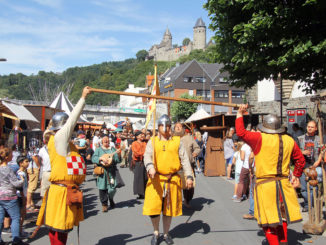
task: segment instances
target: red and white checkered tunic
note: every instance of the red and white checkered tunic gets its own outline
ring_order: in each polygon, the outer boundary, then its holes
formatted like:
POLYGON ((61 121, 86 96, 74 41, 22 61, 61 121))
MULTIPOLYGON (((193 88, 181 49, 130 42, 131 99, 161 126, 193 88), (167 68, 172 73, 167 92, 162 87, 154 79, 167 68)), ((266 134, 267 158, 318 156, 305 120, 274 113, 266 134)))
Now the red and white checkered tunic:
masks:
POLYGON ((79 156, 68 156, 70 157, 66 157, 67 165, 68 175, 85 175, 86 173, 86 166, 83 157, 79 156))

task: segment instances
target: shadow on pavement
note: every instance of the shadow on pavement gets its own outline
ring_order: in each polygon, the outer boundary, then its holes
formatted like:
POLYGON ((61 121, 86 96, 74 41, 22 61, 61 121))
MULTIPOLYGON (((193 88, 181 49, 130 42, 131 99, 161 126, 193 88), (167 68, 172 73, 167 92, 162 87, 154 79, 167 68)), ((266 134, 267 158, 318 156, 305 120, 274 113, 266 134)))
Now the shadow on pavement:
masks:
POLYGON ((130 199, 130 200, 123 201, 118 203, 116 203, 115 208, 123 208, 128 207, 128 208, 132 207, 136 207, 134 206, 142 204, 142 202, 138 200, 134 199, 130 199))
POLYGON ((200 233, 206 234, 210 232, 210 226, 206 223, 205 223, 201 220, 196 220, 189 223, 184 223, 179 225, 175 227, 169 232, 173 239, 174 238, 183 238, 188 237, 195 233, 198 233, 200 230, 200 233))
MULTIPOLYGON (((109 244, 120 245, 124 245, 128 243, 132 243, 131 244, 135 241, 148 237, 151 237, 152 235, 153 234, 146 235, 139 237, 132 238, 132 235, 130 234, 118 234, 120 235, 115 235, 113 236, 100 239, 96 245, 105 245, 109 244)), ((148 242, 149 245, 150 241, 150 239, 148 242)))
MULTIPOLYGON (((33 239, 28 239, 27 242, 30 243, 39 239, 45 236, 48 236, 49 230, 49 229, 44 226, 42 226, 38 231, 36 235, 33 239)), ((36 228, 35 226, 34 224, 34 228, 36 228)))
POLYGON ((84 218, 87 219, 89 217, 97 215, 97 213, 100 211, 96 210, 92 210, 97 207, 96 200, 97 202, 98 197, 96 195, 92 194, 86 194, 88 195, 84 195, 84 218))
MULTIPOLYGON (((300 233, 295 231, 291 229, 288 229, 288 244, 291 245, 301 245, 306 243, 307 242, 301 243, 302 242, 306 240, 306 239, 313 238, 309 235, 304 233, 300 233)), ((260 230, 257 234, 259 235, 257 236, 265 236, 265 235, 263 231, 264 230, 260 230)), ((269 245, 268 241, 265 238, 262 242, 262 245, 269 245)))

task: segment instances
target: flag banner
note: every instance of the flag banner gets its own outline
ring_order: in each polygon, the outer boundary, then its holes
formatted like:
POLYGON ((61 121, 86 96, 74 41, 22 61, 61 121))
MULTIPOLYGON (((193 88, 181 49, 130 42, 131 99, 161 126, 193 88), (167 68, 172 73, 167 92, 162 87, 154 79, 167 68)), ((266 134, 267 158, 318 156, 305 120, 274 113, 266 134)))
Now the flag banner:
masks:
MULTIPOLYGON (((150 98, 148 105, 148 109, 146 119, 145 128, 147 128, 152 116, 153 112, 157 111, 156 110, 156 99, 152 98, 150 98)), ((158 95, 160 94, 159 89, 158 81, 157 76, 157 67, 155 64, 154 75, 154 82, 152 90, 151 95, 158 95)))

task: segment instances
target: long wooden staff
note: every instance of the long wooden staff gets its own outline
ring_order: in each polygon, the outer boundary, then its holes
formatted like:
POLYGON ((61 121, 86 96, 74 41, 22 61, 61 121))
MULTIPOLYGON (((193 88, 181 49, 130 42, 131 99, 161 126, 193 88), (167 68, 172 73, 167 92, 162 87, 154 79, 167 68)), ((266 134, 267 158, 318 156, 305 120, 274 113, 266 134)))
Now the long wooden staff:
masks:
POLYGON ((188 102, 193 103, 206 104, 222 106, 231 107, 240 107, 240 104, 231 103, 221 102, 212 101, 198 100, 182 98, 169 97, 157 95, 142 94, 136 93, 127 92, 111 90, 101 89, 94 88, 90 88, 91 91, 94 92, 110 94, 122 95, 129 96, 142 97, 147 98, 151 98, 164 100, 177 101, 188 102))
MULTIPOLYGON (((156 170, 155 159, 155 145, 156 129, 156 125, 155 127, 156 119, 156 102, 158 101, 153 102, 155 103, 155 107, 153 113, 153 134, 152 141, 153 153, 152 158, 153 156, 153 163, 156 170)), ((158 85, 157 80, 157 64, 155 64, 154 71, 154 86, 156 86, 156 87, 155 91, 156 95, 159 88, 157 85, 158 85)))

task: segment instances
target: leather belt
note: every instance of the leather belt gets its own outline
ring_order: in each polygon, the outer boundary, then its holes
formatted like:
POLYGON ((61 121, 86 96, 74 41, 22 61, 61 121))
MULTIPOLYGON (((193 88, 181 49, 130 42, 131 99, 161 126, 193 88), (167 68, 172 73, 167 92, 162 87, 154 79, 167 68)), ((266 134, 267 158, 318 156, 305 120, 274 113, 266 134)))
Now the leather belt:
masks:
POLYGON ((164 183, 163 190, 163 197, 167 198, 167 209, 169 209, 170 205, 170 186, 171 180, 173 176, 178 174, 178 172, 177 172, 170 174, 164 174, 157 172, 160 175, 167 177, 167 179, 164 183))
POLYGON ((73 181, 63 180, 61 181, 55 181, 51 182, 51 184, 58 185, 58 186, 67 187, 69 185, 75 185, 79 186, 73 181))

